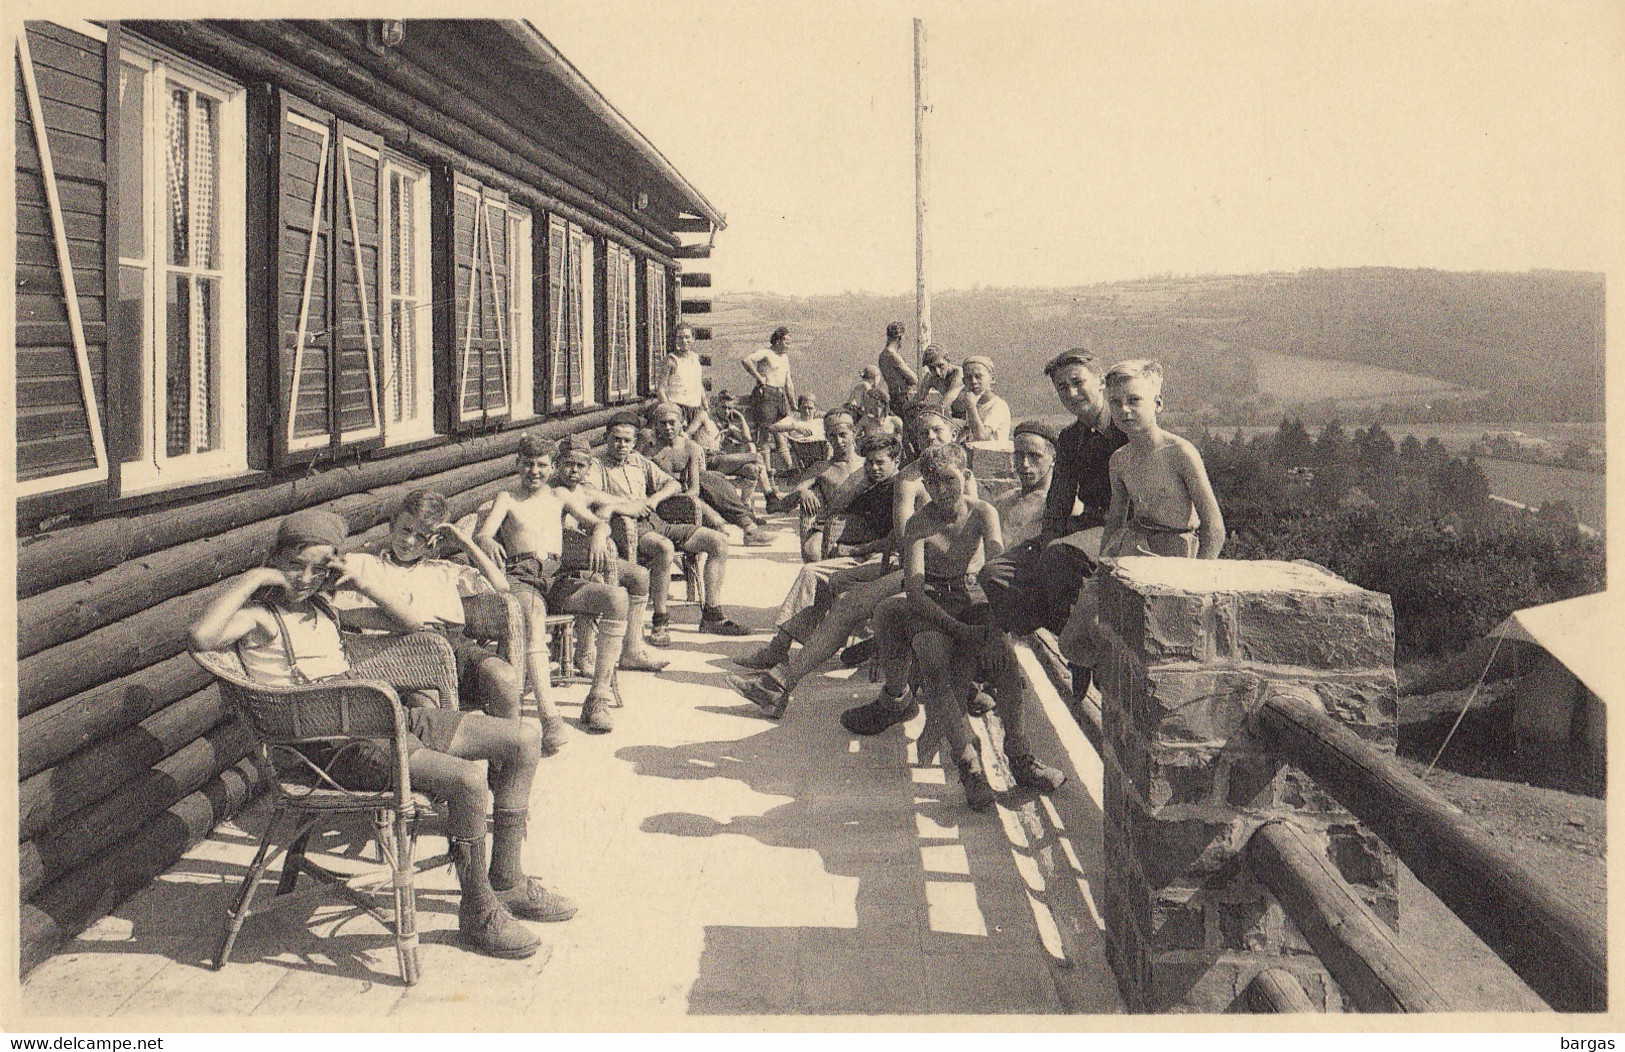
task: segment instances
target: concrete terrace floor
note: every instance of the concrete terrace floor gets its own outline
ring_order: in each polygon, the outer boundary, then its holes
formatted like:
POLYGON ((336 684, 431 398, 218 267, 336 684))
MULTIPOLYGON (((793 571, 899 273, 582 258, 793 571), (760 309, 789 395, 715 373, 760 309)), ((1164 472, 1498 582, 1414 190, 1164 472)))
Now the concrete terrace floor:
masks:
MULTIPOLYGON (((766 721, 722 682, 730 661, 767 638, 723 639, 695 634, 696 608, 677 603, 671 667, 662 675, 622 673, 625 702, 611 735, 576 733, 564 752, 542 762, 532 802, 527 869, 580 902, 580 913, 568 923, 541 926, 544 949, 526 962, 498 962, 456 944, 456 883, 446 867, 419 876, 422 979, 413 989, 400 984, 392 938, 376 921, 307 879, 282 907, 248 920, 229 964, 219 973, 209 967, 226 909, 270 814, 263 802, 218 829, 165 874, 34 971, 21 987, 23 1019, 101 1018, 114 1025, 156 1015, 202 1027, 580 1029, 725 1027, 727 1015, 930 1015, 1107 1013, 1123 1011, 1096 916, 1085 917, 1073 967, 1063 962, 1038 869, 1012 808, 1031 796, 1010 794, 994 815, 966 810, 955 776, 915 755, 923 718, 877 738, 855 740, 838 725, 837 714, 876 689, 837 668, 807 681, 782 724, 766 721)), ((1072 771, 1047 721, 1035 717, 1032 734, 1041 755, 1065 766, 1072 778, 1044 809, 1087 888, 1100 886, 1099 773, 1072 771)), ((771 549, 735 549, 724 600, 737 620, 766 629, 798 566, 791 529, 781 528, 771 549)), ((364 828, 328 834, 317 858, 338 868, 363 869, 372 856, 364 828)), ((574 723, 585 687, 559 691, 565 717, 574 723)), ((274 866, 255 905, 274 902, 274 866)), ((438 853, 444 841, 426 835, 418 855, 438 853)))

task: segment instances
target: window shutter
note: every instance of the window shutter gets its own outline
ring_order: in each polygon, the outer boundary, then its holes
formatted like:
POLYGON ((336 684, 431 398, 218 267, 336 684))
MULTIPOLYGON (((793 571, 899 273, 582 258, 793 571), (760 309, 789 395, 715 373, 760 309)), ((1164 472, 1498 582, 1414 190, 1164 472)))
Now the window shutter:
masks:
POLYGON ((549 214, 547 233, 547 320, 549 408, 555 409, 567 406, 569 392, 568 333, 566 300, 568 252, 568 225, 559 217, 549 214))
POLYGON ((34 22, 17 37, 16 176, 16 494, 20 497, 107 481, 108 465, 99 404, 104 397, 107 298, 108 178, 106 163, 106 56, 104 43, 51 24, 34 22))
POLYGON ((330 307, 329 285, 332 250, 332 114, 284 94, 280 108, 278 278, 280 428, 284 461, 309 459, 332 442, 332 364, 336 345, 329 325, 330 307))
POLYGON ((629 400, 634 395, 633 347, 635 327, 634 259, 629 249, 609 242, 606 246, 607 261, 606 274, 608 367, 608 393, 611 401, 629 400))
POLYGON ((669 339, 667 309, 667 269, 653 260, 645 262, 645 329, 642 368, 646 393, 652 393, 658 380, 656 370, 669 348, 669 339))
POLYGON ((481 346, 482 406, 487 423, 510 416, 512 381, 510 374, 511 321, 510 300, 512 295, 506 197, 486 188, 483 195, 483 229, 480 247, 483 251, 485 286, 488 292, 481 305, 484 339, 481 346))
POLYGON ((508 271, 506 197, 459 173, 455 177, 453 217, 454 290, 456 354, 454 424, 461 429, 476 428, 509 415, 508 298, 511 294, 508 271))
POLYGON ((379 386, 381 340, 379 298, 380 283, 379 264, 381 251, 380 204, 381 138, 360 129, 339 124, 335 156, 336 202, 334 332, 337 366, 336 403, 339 434, 346 443, 382 439, 379 386))

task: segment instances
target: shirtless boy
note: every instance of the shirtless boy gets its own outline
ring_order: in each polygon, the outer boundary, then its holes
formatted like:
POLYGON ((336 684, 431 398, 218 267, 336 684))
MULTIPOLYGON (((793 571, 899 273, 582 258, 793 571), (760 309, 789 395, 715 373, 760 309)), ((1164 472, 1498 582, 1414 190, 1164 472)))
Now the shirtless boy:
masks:
MULTIPOLYGON (((1223 519, 1199 453, 1189 441, 1160 427, 1156 417, 1162 406, 1162 367, 1155 361, 1137 359, 1116 363, 1103 381, 1114 425, 1128 437, 1127 444, 1112 453, 1109 463, 1111 498, 1105 521, 1101 551, 1102 559, 1144 555, 1217 559, 1226 537, 1223 519)), ((1097 603, 1093 582, 1082 590, 1059 640, 1062 654, 1078 666, 1093 667, 1096 658, 1092 629, 1097 603)))
POLYGON ((742 533, 742 543, 748 546, 765 546, 772 541, 760 531, 748 501, 723 474, 708 469, 708 457, 699 442, 683 433, 681 413, 677 406, 662 403, 649 413, 653 440, 644 450, 644 454, 680 482, 683 492, 701 500, 701 512, 707 526, 720 532, 727 522, 738 526, 742 533))
POLYGON ((830 447, 830 456, 810 466, 796 485, 780 499, 784 502, 795 500, 799 514, 799 528, 803 562, 814 562, 822 557, 825 517, 828 512, 838 510, 866 486, 863 475, 864 459, 858 452, 855 421, 845 407, 830 409, 823 417, 823 431, 830 447))
POLYGON ((600 575, 612 571, 615 557, 608 520, 599 518, 577 495, 548 486, 552 458, 550 445, 537 435, 522 436, 519 453, 520 485, 499 493, 477 531, 476 540, 488 553, 505 558, 508 576, 535 589, 553 611, 598 617, 597 650, 593 680, 581 713, 582 728, 594 733, 607 733, 614 727, 606 710, 615 702, 614 676, 625 641, 630 600, 624 587, 602 583, 600 575), (588 573, 564 571, 561 564, 563 549, 563 515, 570 514, 591 531, 588 573))
POLYGON ((887 684, 875 701, 842 714, 842 724, 857 734, 873 734, 912 717, 918 705, 904 699, 903 690, 911 663, 918 663, 925 702, 944 728, 969 806, 979 812, 991 806, 995 797, 984 773, 963 702, 971 680, 987 680, 993 688, 1006 732, 1005 748, 1018 786, 1050 791, 1064 783, 1064 775, 1036 760, 1021 730, 1022 680, 1012 654, 997 627, 984 624, 987 611, 968 572, 978 554, 996 558, 1004 546, 999 518, 992 504, 966 496, 967 475, 957 451, 939 447, 920 455, 921 480, 931 500, 908 521, 903 536, 905 593, 882 601, 875 611, 874 625, 887 684))

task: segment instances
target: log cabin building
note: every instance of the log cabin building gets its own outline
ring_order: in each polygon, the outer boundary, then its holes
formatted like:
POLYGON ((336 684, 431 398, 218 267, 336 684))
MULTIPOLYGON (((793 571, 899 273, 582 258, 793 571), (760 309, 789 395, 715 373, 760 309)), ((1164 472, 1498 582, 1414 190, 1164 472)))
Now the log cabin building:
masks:
POLYGON ((644 398, 678 313, 705 313, 707 301, 679 299, 680 287, 705 288, 707 275, 680 273, 682 259, 705 258, 724 217, 528 22, 492 21, 30 22, 16 40, 16 436, 21 932, 24 971, 158 873, 258 790, 247 737, 185 650, 185 631, 220 581, 262 560, 281 515, 319 504, 345 515, 354 533, 380 530, 408 488, 435 485, 462 515, 509 480, 519 433, 534 428, 556 436, 600 428, 612 408, 644 398))

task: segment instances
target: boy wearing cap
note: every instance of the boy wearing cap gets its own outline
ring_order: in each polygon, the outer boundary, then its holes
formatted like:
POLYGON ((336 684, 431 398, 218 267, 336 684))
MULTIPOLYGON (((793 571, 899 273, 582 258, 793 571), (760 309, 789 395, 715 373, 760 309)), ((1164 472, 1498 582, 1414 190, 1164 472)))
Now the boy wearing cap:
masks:
POLYGON ((729 619, 718 603, 724 587, 729 544, 724 534, 703 526, 665 522, 655 510, 662 501, 680 492, 679 482, 635 449, 638 421, 634 415, 625 413, 613 416, 606 429, 606 442, 603 451, 594 459, 591 485, 619 503, 615 510, 638 522, 637 559, 649 565, 651 580, 651 602, 654 609, 651 643, 662 635, 669 639, 669 616, 666 610, 666 596, 676 549, 707 556, 703 570, 707 606, 702 610, 698 630, 702 633, 726 636, 748 635, 749 630, 729 619))
POLYGON ((778 506, 783 507, 794 501, 798 507, 799 519, 798 525, 803 561, 812 562, 822 557, 824 529, 823 517, 827 510, 839 510, 865 486, 862 474, 864 459, 857 451, 855 422, 847 410, 842 407, 828 411, 821 422, 821 429, 830 446, 829 456, 810 465, 792 489, 778 496, 778 506))
MULTIPOLYGON (((429 705, 421 695, 404 693, 408 773, 414 787, 447 802, 448 836, 461 893, 458 914, 460 937, 475 950, 504 959, 528 958, 538 950, 541 939, 514 918, 562 922, 575 914, 577 906, 522 872, 521 857, 532 785, 539 760, 539 733, 530 723, 429 705), (486 814, 493 815, 489 865, 486 860, 486 814)), ((338 554, 348 530, 343 518, 313 508, 284 518, 266 566, 240 574, 212 601, 189 631, 192 646, 202 650, 235 648, 249 677, 273 687, 365 676, 364 666, 351 667, 339 630, 339 613, 331 602, 333 588, 359 589, 402 632, 416 627, 419 619, 388 592, 351 576, 355 557, 338 554)), ((351 747, 310 760, 338 784, 361 791, 375 791, 393 784, 389 755, 376 743, 363 743, 374 748, 351 747)))
POLYGON ((990 358, 980 355, 971 355, 964 360, 962 368, 964 392, 950 404, 953 417, 964 421, 964 427, 960 437, 962 442, 1002 442, 1010 440, 1011 416, 1008 404, 993 392, 994 368, 990 358))
MULTIPOLYGON (((1097 538, 1111 500, 1109 463, 1112 453, 1128 441, 1125 435, 1112 424, 1092 352, 1078 347, 1059 354, 1044 367, 1061 404, 1077 418, 1058 434, 1053 472, 1039 536, 1026 544, 1014 546, 984 567, 978 577, 997 623, 1007 631, 1021 636, 1042 627, 1054 632, 1063 631, 1083 582, 1092 574, 1099 549, 1097 538), (1072 509, 1081 502, 1082 511, 1075 516, 1072 509)), ((1091 671, 1077 666, 1073 670, 1073 694, 1080 697, 1087 689, 1091 671)))
POLYGON ((858 383, 851 389, 844 403, 849 406, 865 406, 873 399, 879 389, 879 372, 875 365, 865 365, 860 370, 860 377, 858 383))

